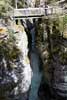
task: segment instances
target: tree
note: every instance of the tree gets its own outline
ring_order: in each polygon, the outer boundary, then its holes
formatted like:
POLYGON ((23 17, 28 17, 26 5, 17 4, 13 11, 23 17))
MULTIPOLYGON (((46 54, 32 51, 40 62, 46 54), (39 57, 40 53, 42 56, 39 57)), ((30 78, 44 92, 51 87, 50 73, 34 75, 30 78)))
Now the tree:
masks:
POLYGON ((9 0, 0 0, 0 16, 6 16, 6 12, 9 11, 9 7, 11 3, 11 1, 9 0))

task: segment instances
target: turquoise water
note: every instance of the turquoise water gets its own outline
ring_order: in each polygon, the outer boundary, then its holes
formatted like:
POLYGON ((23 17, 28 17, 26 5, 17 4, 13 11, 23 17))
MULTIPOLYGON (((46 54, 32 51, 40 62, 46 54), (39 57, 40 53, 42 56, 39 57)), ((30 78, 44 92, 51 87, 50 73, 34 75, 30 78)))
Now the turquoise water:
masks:
POLYGON ((38 100, 38 94, 37 96, 38 92, 38 89, 40 85, 42 75, 40 71, 39 70, 39 59, 38 55, 34 52, 32 52, 31 55, 31 62, 33 73, 32 81, 31 85, 31 89, 29 97, 29 100, 38 100))

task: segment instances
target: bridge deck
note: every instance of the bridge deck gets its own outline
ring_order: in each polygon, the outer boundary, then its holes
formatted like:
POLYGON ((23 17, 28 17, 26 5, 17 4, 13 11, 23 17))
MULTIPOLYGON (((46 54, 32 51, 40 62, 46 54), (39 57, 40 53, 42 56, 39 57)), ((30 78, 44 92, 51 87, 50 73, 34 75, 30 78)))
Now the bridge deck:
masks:
POLYGON ((44 16, 54 15, 59 14, 57 15, 67 14, 67 10, 63 10, 63 8, 56 7, 52 8, 54 7, 43 8, 39 7, 40 8, 28 8, 18 9, 14 9, 14 10, 10 12, 10 16, 11 16, 16 19, 20 18, 18 19, 28 18, 32 18, 30 17, 34 18, 38 18, 44 16))

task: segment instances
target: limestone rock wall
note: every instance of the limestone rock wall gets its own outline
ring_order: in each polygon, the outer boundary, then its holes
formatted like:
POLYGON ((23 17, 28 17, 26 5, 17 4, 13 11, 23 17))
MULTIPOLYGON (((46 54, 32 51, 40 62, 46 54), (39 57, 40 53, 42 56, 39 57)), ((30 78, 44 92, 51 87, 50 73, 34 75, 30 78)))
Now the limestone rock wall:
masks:
POLYGON ((0 45, 1 49, 0 56, 1 54, 0 61, 0 74, 1 72, 0 77, 1 77, 0 82, 0 86, 2 86, 2 88, 0 88, 0 91, 3 91, 5 96, 6 93, 6 97, 8 95, 14 94, 12 95, 18 95, 20 90, 20 93, 24 93, 28 91, 30 87, 31 83, 32 74, 32 70, 30 64, 30 62, 28 56, 28 39, 25 31, 23 26, 21 24, 17 25, 14 23, 13 22, 12 26, 8 26, 7 24, 6 28, 3 24, 2 28, 0 25, 0 45))
POLYGON ((53 20, 47 19, 49 20, 44 20, 44 24, 42 21, 38 23, 37 40, 36 39, 37 43, 36 41, 37 44, 36 45, 38 48, 40 52, 43 63, 44 75, 44 77, 49 85, 50 86, 51 86, 55 89, 57 89, 57 93, 62 96, 62 95, 66 96, 64 95, 67 95, 67 94, 64 93, 64 91, 67 91, 66 88, 67 90, 66 81, 66 70, 67 62, 66 64, 67 56, 67 49, 66 49, 67 47, 66 42, 67 44, 67 39, 65 35, 66 31, 65 33, 66 29, 66 21, 65 19, 67 18, 62 19, 59 18, 55 19, 51 19, 53 20), (43 37, 46 37, 44 33, 44 32, 48 34, 47 35, 47 38, 45 38, 45 40, 43 40, 43 37), (42 27, 45 25, 47 27, 42 27), (63 88, 64 86, 65 88, 65 89, 63 88))

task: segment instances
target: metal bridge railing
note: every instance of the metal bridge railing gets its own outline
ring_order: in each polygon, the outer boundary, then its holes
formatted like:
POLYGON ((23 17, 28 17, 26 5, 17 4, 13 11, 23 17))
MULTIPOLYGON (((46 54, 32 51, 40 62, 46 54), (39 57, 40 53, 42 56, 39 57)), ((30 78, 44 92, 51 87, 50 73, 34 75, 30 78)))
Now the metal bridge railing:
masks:
POLYGON ((40 7, 38 8, 28 8, 18 9, 14 9, 14 10, 10 12, 10 16, 13 16, 11 17, 18 19, 16 18, 21 18, 21 19, 29 17, 28 18, 32 17, 33 18, 37 17, 35 18, 43 16, 56 15, 56 14, 60 15, 67 14, 67 9, 62 8, 58 7, 52 7, 44 8, 40 7))

